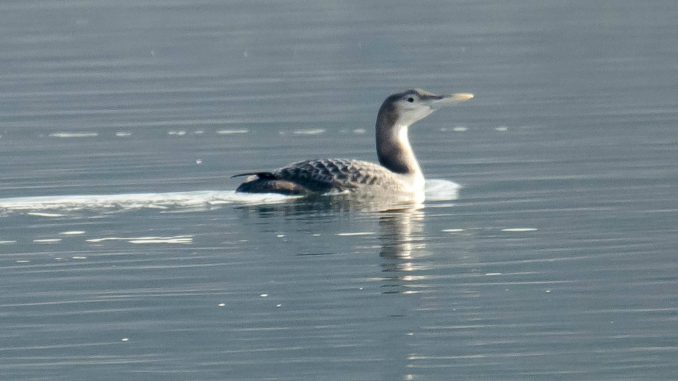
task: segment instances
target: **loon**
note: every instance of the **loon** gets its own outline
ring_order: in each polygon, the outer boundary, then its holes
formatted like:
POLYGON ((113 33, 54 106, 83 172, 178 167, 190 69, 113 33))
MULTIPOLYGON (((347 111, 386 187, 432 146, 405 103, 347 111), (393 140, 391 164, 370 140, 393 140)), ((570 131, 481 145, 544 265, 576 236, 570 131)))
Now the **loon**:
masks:
POLYGON ((438 95, 419 89, 413 89, 388 96, 379 109, 376 124, 376 147, 379 164, 364 161, 344 159, 315 159, 296 162, 269 172, 253 172, 237 174, 231 177, 248 176, 244 182, 237 188, 235 192, 256 193, 272 193, 307 196, 331 193, 346 193, 373 196, 386 195, 403 197, 420 201, 424 201, 424 176, 408 139, 408 127, 440 108, 470 100, 475 96, 470 93, 459 93, 448 95, 438 95))

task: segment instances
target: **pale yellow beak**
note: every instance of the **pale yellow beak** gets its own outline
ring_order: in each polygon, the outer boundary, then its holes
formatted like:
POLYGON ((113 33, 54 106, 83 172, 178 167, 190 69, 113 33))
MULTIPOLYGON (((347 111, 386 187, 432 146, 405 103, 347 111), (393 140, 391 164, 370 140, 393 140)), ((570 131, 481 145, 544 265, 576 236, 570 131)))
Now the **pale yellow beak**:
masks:
POLYGON ((439 96, 439 98, 432 101, 430 105, 432 108, 436 109, 464 102, 474 98, 474 94, 470 93, 456 93, 448 95, 439 96))
POLYGON ((464 102, 470 100, 474 98, 474 94, 470 93, 455 93, 457 94, 452 94, 447 97, 450 98, 456 103, 459 103, 464 102))

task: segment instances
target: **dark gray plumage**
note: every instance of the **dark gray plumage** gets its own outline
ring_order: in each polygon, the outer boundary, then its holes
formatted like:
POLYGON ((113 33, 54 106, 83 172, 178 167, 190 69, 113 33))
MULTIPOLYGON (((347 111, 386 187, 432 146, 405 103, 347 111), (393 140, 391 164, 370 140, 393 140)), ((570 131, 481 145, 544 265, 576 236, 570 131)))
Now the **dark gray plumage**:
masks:
POLYGON ((277 193, 293 195, 308 195, 334 192, 404 194, 423 201, 424 178, 408 139, 408 127, 417 121, 426 117, 438 108, 471 99, 474 95, 465 93, 442 96, 429 93, 423 90, 415 89, 389 96, 383 103, 379 111, 376 124, 376 134, 377 152, 380 165, 364 161, 341 159, 323 159, 300 161, 270 172, 255 172, 236 175, 249 177, 236 190, 237 192, 260 193, 277 193))
POLYGON ((374 186, 399 192, 402 185, 396 178, 393 173, 384 167, 370 162, 344 159, 318 159, 296 162, 270 172, 249 173, 235 176, 250 175, 248 179, 235 190, 239 192, 260 193, 266 193, 270 192, 297 195, 320 194, 330 192, 356 191, 365 187, 374 186))

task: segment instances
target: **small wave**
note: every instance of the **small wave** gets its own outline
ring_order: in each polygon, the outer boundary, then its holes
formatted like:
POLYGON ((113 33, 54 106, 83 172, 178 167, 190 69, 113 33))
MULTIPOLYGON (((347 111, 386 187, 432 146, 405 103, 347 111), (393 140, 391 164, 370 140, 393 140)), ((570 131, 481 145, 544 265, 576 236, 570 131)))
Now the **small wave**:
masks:
MULTIPOLYGON (((298 196, 288 196, 276 194, 259 194, 237 193, 231 190, 224 191, 197 191, 181 192, 147 193, 110 194, 98 195, 71 195, 0 198, 0 215, 19 214, 45 218, 54 218, 63 217, 65 212, 82 211, 93 211, 112 210, 117 211, 147 209, 175 210, 198 209, 209 209, 227 204, 271 204, 287 202, 298 198, 298 196)), ((458 197, 459 185, 451 181, 434 179, 426 181, 426 200, 433 201, 453 200, 458 197)))
POLYGON ((33 243, 44 244, 53 244, 58 243, 62 241, 62 239, 58 238, 52 238, 48 239, 35 239, 34 238, 33 243))
POLYGON ((222 129, 215 132, 219 135, 228 135, 241 134, 245 134, 249 133, 249 130, 247 129, 222 129))
POLYGON ((536 228, 532 228, 522 227, 520 228, 505 228, 500 230, 503 232, 518 232, 516 233, 523 232, 534 232, 539 230, 536 228))
POLYGON ((105 241, 125 241, 134 244, 193 244, 193 235, 180 235, 178 236, 154 236, 132 237, 109 237, 89 239, 86 241, 89 243, 101 243, 105 241))
POLYGON ((99 133, 95 132, 54 132, 56 133, 51 133, 48 135, 49 137, 64 138, 78 138, 93 137, 97 137, 99 133))
POLYGON ((364 236, 376 234, 373 232, 344 232, 342 233, 336 233, 337 236, 364 236))
POLYGON ((64 215, 57 213, 53 213, 35 212, 30 212, 26 214, 29 215, 39 217, 61 217, 64 215))
POLYGON ((292 133, 295 135, 317 135, 322 134, 327 130, 323 129, 297 129, 299 130, 294 130, 292 133))
POLYGON ((82 235, 86 233, 85 231, 65 231, 59 233, 60 235, 73 236, 78 235, 82 235))
POLYGON ((273 194, 244 194, 231 191, 193 191, 189 192, 141 193, 97 195, 73 195, 53 196, 21 197, 0 199, 0 214, 8 214, 19 213, 39 217, 46 217, 51 218, 64 216, 54 212, 111 210, 160 209, 179 209, 200 207, 209 208, 226 204, 240 203, 253 204, 264 204, 284 202, 294 198, 286 196, 273 194))
POLYGON ((457 200, 461 186, 454 182, 446 180, 440 179, 427 179, 425 183, 425 193, 427 201, 442 201, 457 200))

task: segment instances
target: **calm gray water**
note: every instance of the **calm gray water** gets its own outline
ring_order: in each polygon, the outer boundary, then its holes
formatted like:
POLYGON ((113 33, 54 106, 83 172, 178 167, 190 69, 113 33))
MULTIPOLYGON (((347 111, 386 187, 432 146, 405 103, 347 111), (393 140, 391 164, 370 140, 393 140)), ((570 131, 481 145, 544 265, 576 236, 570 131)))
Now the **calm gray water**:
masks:
POLYGON ((674 1, 299 1, 29 1, 0 2, 0 379, 5 380, 621 380, 665 380, 678 378, 678 4, 674 1), (299 159, 330 156, 375 160, 372 128, 379 104, 388 94, 415 86, 438 92, 474 92, 476 100, 435 114, 412 129, 412 140, 435 197, 421 208, 381 206, 326 199, 311 202, 234 195, 235 173, 276 167, 299 159), (448 193, 453 181, 462 186, 456 198, 448 193))

